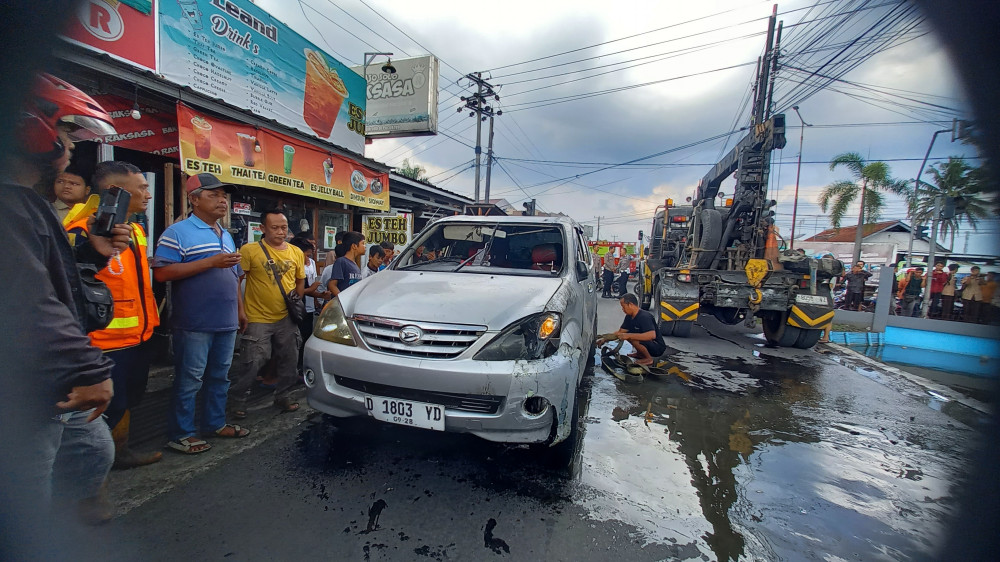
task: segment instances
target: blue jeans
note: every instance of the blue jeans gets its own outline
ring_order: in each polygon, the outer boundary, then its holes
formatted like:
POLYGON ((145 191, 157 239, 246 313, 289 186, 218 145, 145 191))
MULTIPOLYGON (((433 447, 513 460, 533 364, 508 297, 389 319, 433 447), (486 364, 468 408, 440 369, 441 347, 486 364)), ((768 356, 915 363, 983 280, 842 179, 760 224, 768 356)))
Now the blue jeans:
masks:
POLYGON ((213 432, 226 424, 226 406, 229 387, 228 372, 232 361, 236 338, 236 331, 216 332, 193 332, 174 329, 173 334, 173 346, 176 364, 168 426, 169 438, 174 441, 195 435, 195 413, 197 392, 204 387, 204 400, 201 425, 203 433, 213 432))

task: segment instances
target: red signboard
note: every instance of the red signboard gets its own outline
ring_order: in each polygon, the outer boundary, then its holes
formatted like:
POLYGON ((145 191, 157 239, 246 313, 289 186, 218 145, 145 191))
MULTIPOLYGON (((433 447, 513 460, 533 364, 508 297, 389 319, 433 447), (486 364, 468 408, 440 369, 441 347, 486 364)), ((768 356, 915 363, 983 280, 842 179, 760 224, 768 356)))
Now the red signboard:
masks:
POLYGON ((143 152, 168 156, 178 158, 178 138, 176 114, 172 112, 163 112, 139 104, 139 120, 133 118, 135 102, 115 95, 106 94, 92 96, 112 116, 117 134, 98 138, 97 141, 143 152))
POLYGON ((153 0, 154 8, 150 14, 143 14, 134 8, 120 3, 116 0, 82 0, 77 3, 76 13, 68 20, 63 36, 75 43, 80 44, 149 70, 156 71, 156 41, 155 0, 153 0))

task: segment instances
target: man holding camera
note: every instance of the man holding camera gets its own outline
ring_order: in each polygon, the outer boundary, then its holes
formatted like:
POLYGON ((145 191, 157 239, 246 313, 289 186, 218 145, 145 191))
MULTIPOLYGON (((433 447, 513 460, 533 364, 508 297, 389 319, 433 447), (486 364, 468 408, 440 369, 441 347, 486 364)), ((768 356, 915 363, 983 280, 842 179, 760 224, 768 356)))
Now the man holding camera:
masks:
POLYGON ((48 507, 54 494, 67 501, 83 500, 78 506, 87 522, 106 522, 112 515, 102 487, 113 460, 113 445, 107 425, 99 419, 112 398, 111 361, 85 336, 95 317, 77 267, 78 261, 103 269, 110 255, 127 248, 130 231, 126 225, 114 225, 107 236, 95 236, 73 249, 52 206, 29 185, 49 192, 57 175, 67 168, 75 142, 115 133, 110 116, 91 98, 68 83, 46 74, 40 74, 17 119, 14 148, 3 155, 0 207, 5 211, 0 230, 5 249, 0 255, 0 282, 6 297, 0 300, 0 361, 4 392, 4 437, 0 441, 0 472, 7 478, 0 490, 0 527, 23 544, 33 544, 48 528, 48 507))
MULTIPOLYGON (((147 259, 147 236, 140 224, 128 222, 131 233, 128 247, 113 256, 107 266, 95 275, 108 286, 114 299, 114 317, 109 327, 89 333, 91 343, 105 352, 114 362, 112 373, 114 396, 105 413, 107 423, 111 429, 115 447, 114 468, 127 469, 154 463, 162 459, 162 453, 137 454, 128 447, 131 410, 139 404, 145 392, 150 368, 151 350, 147 345, 159 320, 156 301, 153 294, 147 259)), ((138 167, 126 162, 102 162, 95 170, 93 181, 105 200, 117 193, 121 203, 127 193, 128 204, 123 206, 120 202, 115 213, 117 222, 126 223, 129 215, 146 212, 151 195, 148 182, 138 167)), ((86 243, 92 233, 84 217, 66 226, 71 243, 75 245, 86 243)))

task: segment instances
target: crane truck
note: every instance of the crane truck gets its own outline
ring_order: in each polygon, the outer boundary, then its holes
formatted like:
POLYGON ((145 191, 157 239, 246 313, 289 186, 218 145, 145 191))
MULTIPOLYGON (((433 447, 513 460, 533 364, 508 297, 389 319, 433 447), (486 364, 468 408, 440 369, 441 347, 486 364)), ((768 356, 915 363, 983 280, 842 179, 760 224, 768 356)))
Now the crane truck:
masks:
MULTIPOLYGON (((726 325, 742 322, 753 328, 759 318, 769 345, 808 348, 816 344, 823 329, 831 326, 834 314, 828 279, 843 274, 843 265, 834 258, 813 259, 800 250, 788 249, 781 251, 774 219, 776 201, 767 197, 771 152, 785 146, 785 116, 780 113, 770 114, 768 81, 777 67, 777 50, 775 46, 775 15, 770 16, 766 49, 758 67, 751 124, 748 133, 700 180, 689 205, 675 206, 669 198, 654 214, 650 240, 637 290, 642 307, 653 310, 663 336, 687 337, 698 314, 710 314, 726 325), (734 174, 737 180, 732 197, 717 205, 721 183, 734 174)), ((780 45, 781 24, 777 28, 777 41, 780 45)))

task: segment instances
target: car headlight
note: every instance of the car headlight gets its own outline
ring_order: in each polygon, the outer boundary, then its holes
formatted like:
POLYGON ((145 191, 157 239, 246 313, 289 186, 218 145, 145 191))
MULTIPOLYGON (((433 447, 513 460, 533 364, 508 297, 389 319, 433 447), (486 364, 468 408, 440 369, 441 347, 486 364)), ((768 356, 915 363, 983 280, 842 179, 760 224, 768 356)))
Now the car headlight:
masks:
POLYGON ((324 340, 345 345, 356 346, 355 342, 348 326, 345 314, 338 298, 334 298, 323 310, 318 319, 312 335, 324 340))
POLYGON ((527 360, 532 360, 550 356, 558 349, 561 324, 560 314, 555 313, 542 313, 522 319, 507 327, 473 357, 477 360, 490 361, 502 361, 522 359, 527 360))

